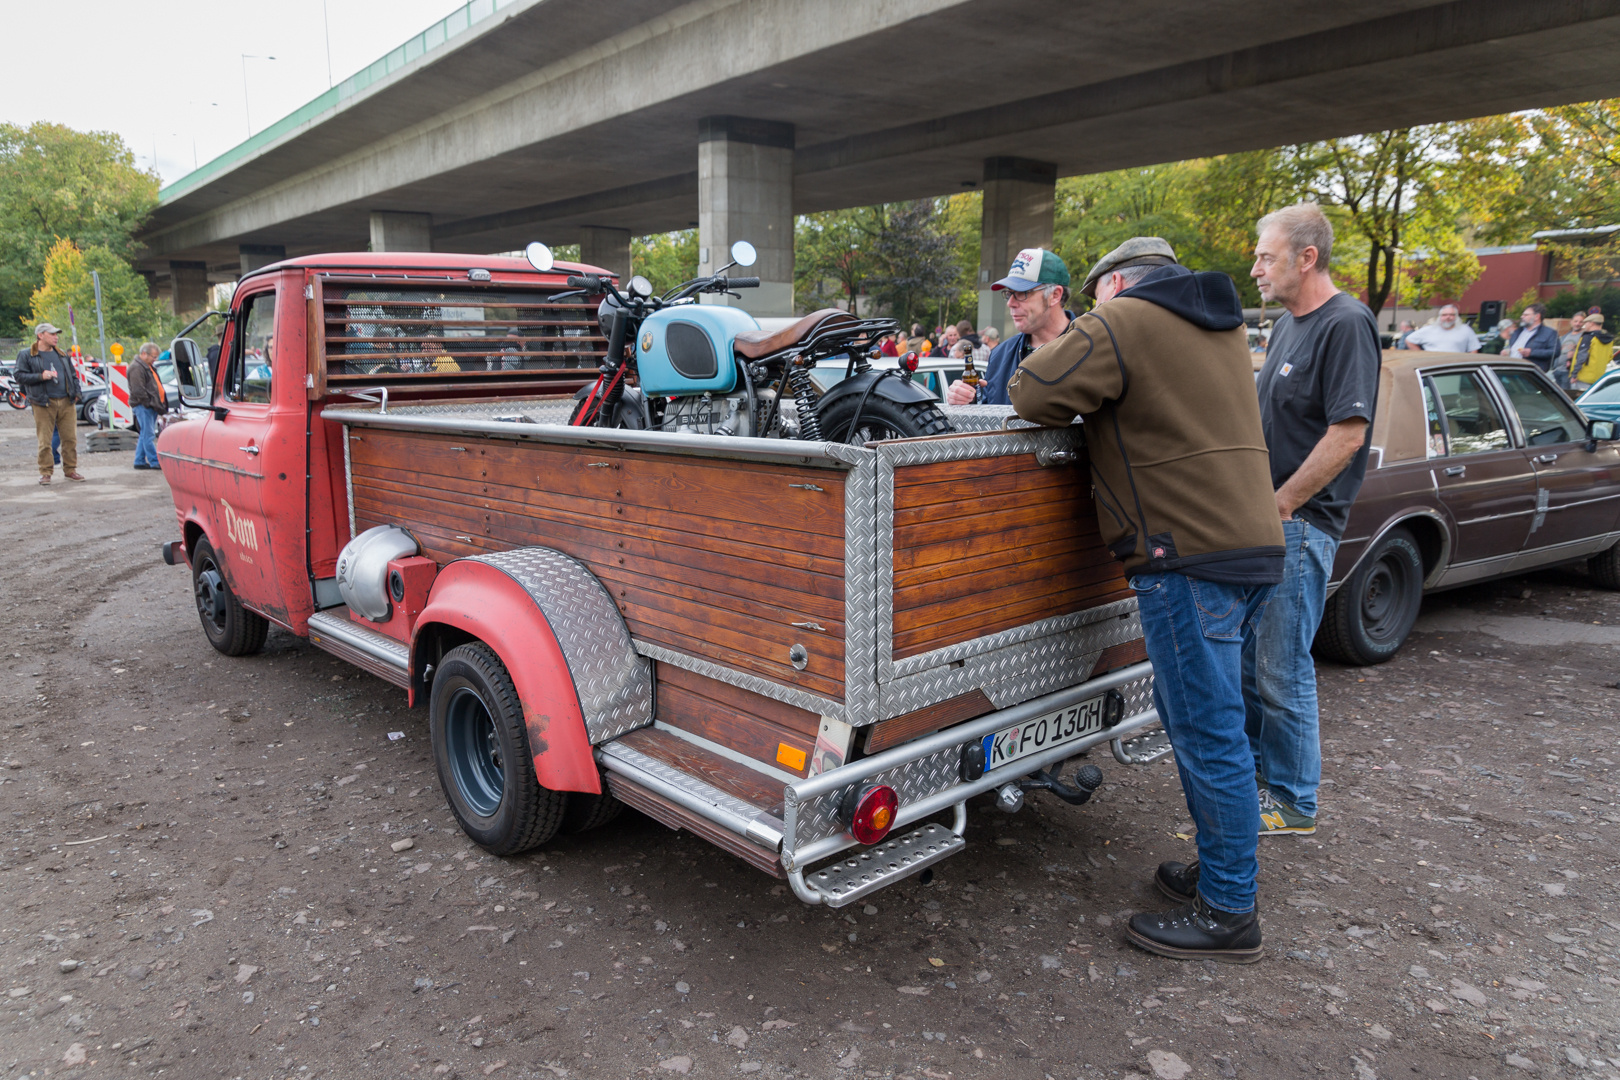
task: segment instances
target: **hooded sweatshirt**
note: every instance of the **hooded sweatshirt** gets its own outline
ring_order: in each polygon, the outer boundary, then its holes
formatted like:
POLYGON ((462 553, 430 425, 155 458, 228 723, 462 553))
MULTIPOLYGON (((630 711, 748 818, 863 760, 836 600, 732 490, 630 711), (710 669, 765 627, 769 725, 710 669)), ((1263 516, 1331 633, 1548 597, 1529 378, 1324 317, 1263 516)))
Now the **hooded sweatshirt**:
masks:
POLYGON ((1072 322, 1061 336, 1024 359, 1007 386, 1011 403, 1022 418, 1050 426, 1065 426, 1078 414, 1084 421, 1099 528, 1103 539, 1130 574, 1177 572, 1192 577, 1238 585, 1276 584, 1283 576, 1284 538, 1276 505, 1239 297, 1229 277, 1170 265, 1150 271, 1141 281, 1072 322))

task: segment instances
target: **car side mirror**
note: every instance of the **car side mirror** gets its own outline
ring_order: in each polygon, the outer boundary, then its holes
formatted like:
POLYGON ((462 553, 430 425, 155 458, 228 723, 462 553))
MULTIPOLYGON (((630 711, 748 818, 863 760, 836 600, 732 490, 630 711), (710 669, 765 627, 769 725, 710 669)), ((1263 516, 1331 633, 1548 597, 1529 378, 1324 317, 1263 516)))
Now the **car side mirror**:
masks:
POLYGON ((211 407, 211 372, 196 342, 188 338, 176 338, 171 345, 171 355, 175 364, 181 399, 187 407, 205 409, 211 407))
POLYGON ((1616 437, 1616 425, 1615 421, 1597 420, 1592 422, 1588 430, 1589 441, 1593 443, 1601 441, 1614 441, 1616 437))

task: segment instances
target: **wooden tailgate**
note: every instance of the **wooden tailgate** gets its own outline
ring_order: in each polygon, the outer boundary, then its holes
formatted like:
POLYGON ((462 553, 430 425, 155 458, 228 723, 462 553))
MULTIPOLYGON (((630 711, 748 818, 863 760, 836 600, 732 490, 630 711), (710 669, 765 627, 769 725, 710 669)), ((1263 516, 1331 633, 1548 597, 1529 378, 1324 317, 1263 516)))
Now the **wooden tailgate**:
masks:
POLYGON ((1100 541, 1092 499, 1088 463, 1082 450, 1076 464, 1040 466, 1034 453, 898 466, 894 469, 894 610, 893 658, 899 660, 1043 619, 1131 597, 1121 566, 1100 541))

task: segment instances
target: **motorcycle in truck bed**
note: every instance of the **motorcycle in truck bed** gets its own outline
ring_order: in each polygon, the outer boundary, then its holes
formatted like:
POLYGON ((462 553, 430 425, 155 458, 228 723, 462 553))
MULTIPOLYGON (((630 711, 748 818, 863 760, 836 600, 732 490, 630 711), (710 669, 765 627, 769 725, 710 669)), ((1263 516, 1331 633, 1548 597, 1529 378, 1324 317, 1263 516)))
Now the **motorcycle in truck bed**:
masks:
POLYGON ((1102 779, 1092 764, 1064 782, 1062 764, 1106 742, 1121 763, 1141 764, 1164 755, 1134 597, 1095 529, 1082 430, 1020 427, 1001 410, 950 410, 954 433, 852 443, 570 425, 606 351, 589 304, 569 303, 564 271, 537 274, 517 260, 447 255, 352 255, 289 260, 244 278, 225 320, 218 378, 205 376, 189 339, 175 345, 189 394, 211 411, 165 430, 158 451, 174 494, 183 539, 165 546, 165 561, 189 563, 204 631, 228 655, 257 650, 271 621, 426 701, 435 762, 448 802, 468 836, 499 855, 606 822, 626 804, 789 881, 802 901, 840 907, 963 849, 967 799, 992 790, 1010 811, 1031 788, 1083 803, 1102 779))

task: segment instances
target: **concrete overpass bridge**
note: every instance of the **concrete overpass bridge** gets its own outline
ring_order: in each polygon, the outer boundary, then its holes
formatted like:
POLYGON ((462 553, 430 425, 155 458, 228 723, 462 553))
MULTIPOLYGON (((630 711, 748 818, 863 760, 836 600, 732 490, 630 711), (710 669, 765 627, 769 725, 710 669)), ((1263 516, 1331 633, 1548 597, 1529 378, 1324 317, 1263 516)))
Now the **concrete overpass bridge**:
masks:
POLYGON ((585 260, 626 272, 630 236, 697 226, 704 273, 740 237, 757 245, 763 286, 747 303, 758 314, 791 313, 794 214, 982 189, 985 197, 980 323, 1004 318, 987 287, 1020 247, 1052 242, 1054 181, 1062 176, 1620 95, 1620 0, 1139 0, 1129 3, 1070 0, 477 0, 352 78, 167 188, 147 229, 142 264, 182 311, 201 306, 206 286, 285 256, 337 249, 511 251, 531 239, 582 244, 585 260))

